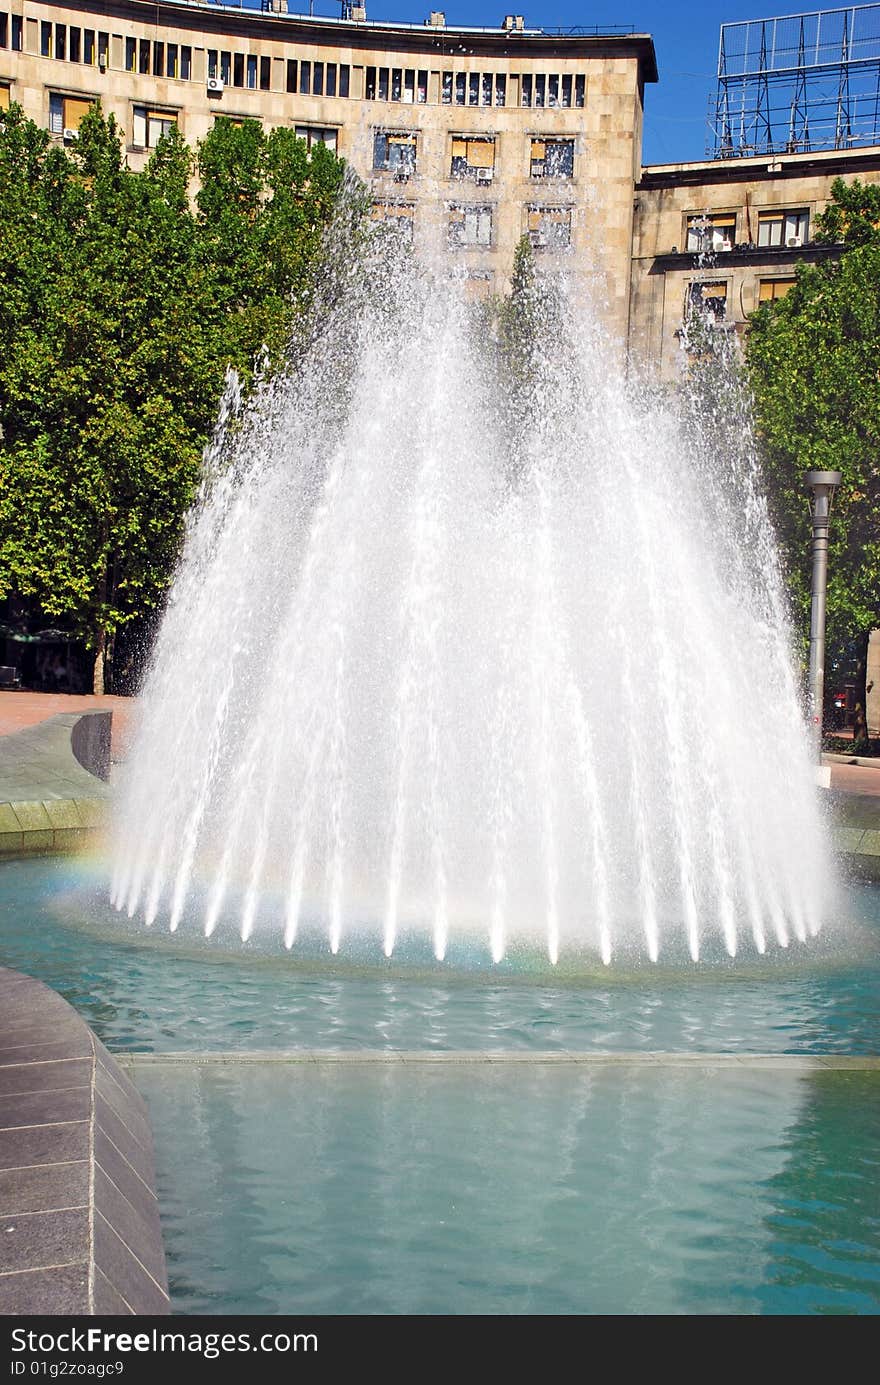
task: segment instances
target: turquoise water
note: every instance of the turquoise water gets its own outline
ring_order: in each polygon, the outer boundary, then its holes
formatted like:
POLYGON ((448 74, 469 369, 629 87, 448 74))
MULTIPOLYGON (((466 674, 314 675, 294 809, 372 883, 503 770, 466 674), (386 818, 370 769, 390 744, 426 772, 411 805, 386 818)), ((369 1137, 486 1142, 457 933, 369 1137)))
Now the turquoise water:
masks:
POLYGON ((477 1048, 874 1054, 880 1052, 880 889, 852 888, 844 916, 817 941, 770 958, 674 967, 599 968, 579 975, 543 964, 529 977, 507 967, 454 968, 450 966, 339 960, 286 953, 275 940, 264 950, 154 931, 124 920, 105 904, 101 878, 76 862, 29 859, 0 865, 0 961, 40 976, 73 1003, 112 1049, 155 1051, 255 1048, 473 1049, 477 1048))
POLYGON ((875 1074, 611 1069, 473 1065, 413 1066, 382 1064, 287 1068, 135 1069, 159 1133, 158 1181, 174 1306, 181 1313, 314 1314, 876 1314, 880 1305, 880 1085, 875 1074))
MULTIPOLYGON (((530 1065, 347 1065, 174 1068, 139 1064, 134 1073, 153 1114, 161 1201, 174 1307, 179 1313, 877 1313, 880 1303, 880 1076, 867 1073, 530 1065)), ((0 963, 41 976, 74 1004, 112 1049, 149 1052, 216 1049, 500 1049, 875 1054, 880 1052, 880 890, 853 887, 821 941, 775 960, 681 967, 583 971, 399 964, 360 957, 356 964, 150 933, 106 909, 100 873, 81 862, 30 859, 0 865, 0 963)))

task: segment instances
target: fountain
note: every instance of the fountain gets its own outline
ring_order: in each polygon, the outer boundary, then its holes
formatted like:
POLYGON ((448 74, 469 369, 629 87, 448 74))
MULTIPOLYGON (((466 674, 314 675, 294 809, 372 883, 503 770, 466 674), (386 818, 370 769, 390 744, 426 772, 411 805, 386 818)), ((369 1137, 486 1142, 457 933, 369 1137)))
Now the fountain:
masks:
POLYGON ((395 250, 384 232, 355 257, 338 252, 339 272, 317 301, 286 378, 263 384, 246 407, 231 386, 143 693, 144 712, 120 794, 111 895, 118 910, 164 928, 274 939, 289 950, 384 955, 429 948, 437 962, 542 955, 548 963, 693 962, 789 947, 815 936, 831 910, 832 876, 809 757, 778 562, 736 388, 698 408, 626 380, 592 310, 560 281, 525 289, 531 332, 513 368, 501 355, 487 316, 464 303, 459 285, 395 250))

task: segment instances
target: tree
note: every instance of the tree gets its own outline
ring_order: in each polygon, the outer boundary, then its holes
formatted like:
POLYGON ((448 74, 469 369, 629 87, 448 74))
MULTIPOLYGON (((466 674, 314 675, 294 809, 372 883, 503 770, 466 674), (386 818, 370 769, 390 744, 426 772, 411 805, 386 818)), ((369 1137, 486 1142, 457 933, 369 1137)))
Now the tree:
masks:
POLYGON ((194 159, 175 128, 162 139, 142 174, 125 167, 116 123, 96 107, 84 118, 72 156, 55 145, 14 107, 0 117, 0 597, 23 596, 47 616, 64 623, 94 652, 94 690, 101 692, 116 633, 157 609, 170 580, 186 513, 199 481, 201 455, 216 413, 228 366, 248 378, 264 345, 278 364, 296 312, 295 294, 315 257, 342 167, 328 149, 310 160, 304 144, 284 129, 266 137, 256 122, 220 122, 199 151, 202 188, 196 212, 186 196, 194 159))
POLYGON ((750 319, 747 361, 770 500, 785 555, 792 593, 806 620, 810 598, 810 516, 802 474, 809 469, 840 470, 843 480, 834 502, 830 541, 828 607, 828 650, 831 663, 842 661, 855 640, 865 645, 869 631, 880 622, 880 276, 880 189, 835 181, 832 204, 818 220, 818 239, 841 246, 840 258, 798 267, 795 285, 782 300, 761 307, 750 319))

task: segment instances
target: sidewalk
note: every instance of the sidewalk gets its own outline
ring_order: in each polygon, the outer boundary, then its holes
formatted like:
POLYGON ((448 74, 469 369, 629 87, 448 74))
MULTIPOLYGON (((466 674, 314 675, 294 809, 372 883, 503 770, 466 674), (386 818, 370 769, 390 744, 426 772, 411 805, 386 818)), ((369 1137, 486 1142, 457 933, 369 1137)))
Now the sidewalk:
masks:
POLYGON ((0 737, 35 726, 56 715, 98 710, 113 711, 111 753, 114 759, 122 759, 127 748, 135 699, 129 697, 80 695, 5 690, 0 692, 0 737))

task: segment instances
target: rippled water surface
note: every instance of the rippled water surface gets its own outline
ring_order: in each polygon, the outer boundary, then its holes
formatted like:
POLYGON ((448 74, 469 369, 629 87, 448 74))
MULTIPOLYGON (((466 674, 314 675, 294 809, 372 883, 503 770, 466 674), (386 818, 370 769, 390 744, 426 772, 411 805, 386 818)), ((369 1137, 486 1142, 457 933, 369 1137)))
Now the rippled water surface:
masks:
MULTIPOLYGON (((174 1309, 182 1314, 876 1313, 880 1304, 880 1084, 875 1073, 615 1066, 602 1069, 535 1064, 162 1066, 141 1062, 133 1072, 152 1110, 164 1231, 174 1309)), ((0 866, 0 962, 38 975, 71 1000, 112 1049, 135 1052, 304 1048, 377 1049, 656 1050, 874 1054, 880 1050, 880 890, 851 888, 844 915, 818 941, 775 962, 585 971, 463 957, 457 968, 415 955, 394 965, 366 951, 355 966, 282 952, 277 943, 242 947, 127 928, 104 902, 102 871, 83 862, 30 859, 0 866)))
POLYGON ((158 1131, 159 1185, 174 1309, 181 1313, 314 1314, 875 1314, 880 1306, 880 1207, 877 1195, 880 1106, 876 1074, 682 1070, 467 1064, 420 1066, 345 1064, 313 1068, 136 1068, 158 1131))
POLYGON ((105 904, 102 871, 69 861, 23 860, 0 865, 0 962, 35 973, 62 992, 79 1009, 111 1048, 147 1050, 305 1048, 476 1049, 480 1048, 723 1051, 874 1054, 880 1051, 880 889, 853 887, 845 899, 845 913, 814 940, 771 960, 725 960, 663 968, 649 964, 579 972, 538 959, 510 959, 494 967, 484 953, 441 965, 422 953, 388 962, 377 949, 364 950, 355 964, 316 953, 303 957, 285 952, 277 938, 247 945, 146 931, 141 924, 126 924, 105 904))

